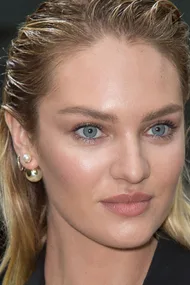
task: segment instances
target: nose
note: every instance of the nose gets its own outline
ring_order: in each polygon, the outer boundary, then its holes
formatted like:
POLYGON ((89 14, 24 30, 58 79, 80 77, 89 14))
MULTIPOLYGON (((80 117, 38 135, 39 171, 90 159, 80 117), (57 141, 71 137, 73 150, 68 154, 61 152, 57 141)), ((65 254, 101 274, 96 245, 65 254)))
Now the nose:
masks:
POLYGON ((112 177, 115 179, 122 179, 127 181, 128 183, 133 184, 137 184, 148 178, 150 174, 150 167, 147 153, 137 139, 129 139, 129 138, 117 144, 117 149, 114 156, 114 161, 112 162, 111 169, 110 169, 112 177))

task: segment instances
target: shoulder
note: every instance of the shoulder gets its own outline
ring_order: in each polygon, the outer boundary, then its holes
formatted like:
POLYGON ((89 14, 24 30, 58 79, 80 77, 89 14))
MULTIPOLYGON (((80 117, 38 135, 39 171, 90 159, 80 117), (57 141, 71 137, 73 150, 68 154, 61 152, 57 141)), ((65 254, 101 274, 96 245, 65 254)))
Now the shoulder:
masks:
POLYGON ((4 277, 0 276, 0 285, 4 284, 3 283, 3 278, 4 277))
MULTIPOLYGON (((26 284, 27 285, 45 285, 44 272, 45 255, 46 253, 46 245, 45 245, 37 257, 35 266, 34 267, 34 271, 31 275, 29 279, 26 284)), ((4 276, 6 272, 6 269, 5 272, 1 275, 0 276, 0 285, 2 285, 3 284, 4 276)))
POLYGON ((0 277, 0 285, 4 284, 3 283, 3 279, 4 279, 5 272, 1 274, 0 277))
POLYGON ((190 260, 190 250, 186 248, 166 235, 162 235, 158 241, 158 245, 153 258, 152 263, 149 270, 146 281, 144 285, 154 284, 155 285, 166 285, 170 284, 175 285, 190 285, 190 272, 189 268, 190 260))
POLYGON ((167 261, 169 262, 174 266, 178 266, 178 268, 183 267, 183 269, 188 269, 188 262, 190 262, 190 250, 184 246, 174 240, 168 236, 166 235, 162 235, 164 236, 161 236, 159 241, 158 242, 158 250, 157 248, 158 259, 160 256, 160 258, 164 257, 166 262, 167 261))

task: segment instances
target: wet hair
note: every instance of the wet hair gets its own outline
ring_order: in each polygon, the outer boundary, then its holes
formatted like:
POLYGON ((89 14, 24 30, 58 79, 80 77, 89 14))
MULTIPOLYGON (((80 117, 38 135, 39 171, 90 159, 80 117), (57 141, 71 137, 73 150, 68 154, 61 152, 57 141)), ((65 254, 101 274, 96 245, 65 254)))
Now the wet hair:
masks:
MULTIPOLYGON (((47 198, 43 181, 36 183, 30 183, 19 170, 16 161, 16 154, 14 149, 10 132, 5 121, 5 112, 9 112, 29 134, 32 143, 36 144, 38 136, 38 107, 42 99, 52 87, 51 75, 58 59, 63 59, 73 55, 79 51, 84 50, 109 35, 119 39, 124 39, 127 43, 139 41, 150 44, 174 64, 179 76, 184 105, 189 97, 189 30, 187 24, 183 21, 177 8, 171 2, 164 0, 80 0, 51 0, 42 3, 32 15, 28 16, 25 22, 19 29, 17 37, 12 41, 9 52, 6 69, 6 74, 3 91, 2 105, 0 113, 0 170, 1 206, 6 244, 6 249, 1 263, 0 272, 6 271, 3 285, 24 285, 32 272, 36 258, 46 241, 47 223, 46 219, 47 213, 47 198)), ((174 204, 167 218, 162 227, 167 233, 180 243, 190 248, 190 207, 185 193, 181 174, 177 188, 174 204)))

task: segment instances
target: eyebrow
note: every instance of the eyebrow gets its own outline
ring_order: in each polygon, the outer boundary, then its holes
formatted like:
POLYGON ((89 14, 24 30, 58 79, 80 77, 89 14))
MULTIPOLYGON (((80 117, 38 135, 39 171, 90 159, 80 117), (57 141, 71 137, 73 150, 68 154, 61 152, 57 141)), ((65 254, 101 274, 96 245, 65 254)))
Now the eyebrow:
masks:
MULTIPOLYGON (((74 106, 72 107, 68 107, 64 109, 59 110, 58 113, 59 114, 80 114, 84 116, 91 117, 91 118, 109 122, 116 123, 120 120, 119 119, 116 115, 107 113, 90 108, 85 107, 81 106, 74 106)), ((163 108, 156 110, 153 111, 143 116, 142 122, 146 122, 151 121, 160 117, 178 112, 182 112, 183 111, 183 107, 179 105, 175 104, 170 104, 168 105, 163 107, 163 108)))
POLYGON ((182 112, 183 111, 183 107, 181 105, 175 104, 172 103, 172 104, 167 105, 160 109, 153 111, 149 113, 144 116, 142 122, 148 122, 159 118, 167 115, 179 112, 182 112))
POLYGON ((76 106, 72 107, 68 107, 62 110, 60 110, 59 109, 58 114, 79 114, 96 119, 98 119, 104 121, 112 121, 110 122, 115 123, 119 120, 117 116, 112 114, 110 114, 93 109, 84 107, 82 106, 76 106))

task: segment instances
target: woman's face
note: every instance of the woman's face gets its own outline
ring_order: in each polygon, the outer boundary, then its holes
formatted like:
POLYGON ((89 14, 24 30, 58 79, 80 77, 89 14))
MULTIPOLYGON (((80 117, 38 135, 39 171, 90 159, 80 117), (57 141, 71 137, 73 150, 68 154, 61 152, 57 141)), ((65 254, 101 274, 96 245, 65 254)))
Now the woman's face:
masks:
POLYGON ((39 155, 37 159, 42 171, 49 201, 49 219, 55 220, 64 231, 65 225, 75 231, 98 243, 117 248, 129 248, 139 246, 147 242, 164 221, 169 213, 173 202, 178 181, 184 162, 184 127, 183 104, 178 75, 175 67, 153 47, 139 42, 131 44, 109 37, 97 42, 94 46, 76 54, 65 62, 60 62, 53 72, 53 88, 41 103, 39 107, 39 155), (106 203, 104 199, 115 197, 106 203), (124 193, 124 196, 114 197, 124 193))

